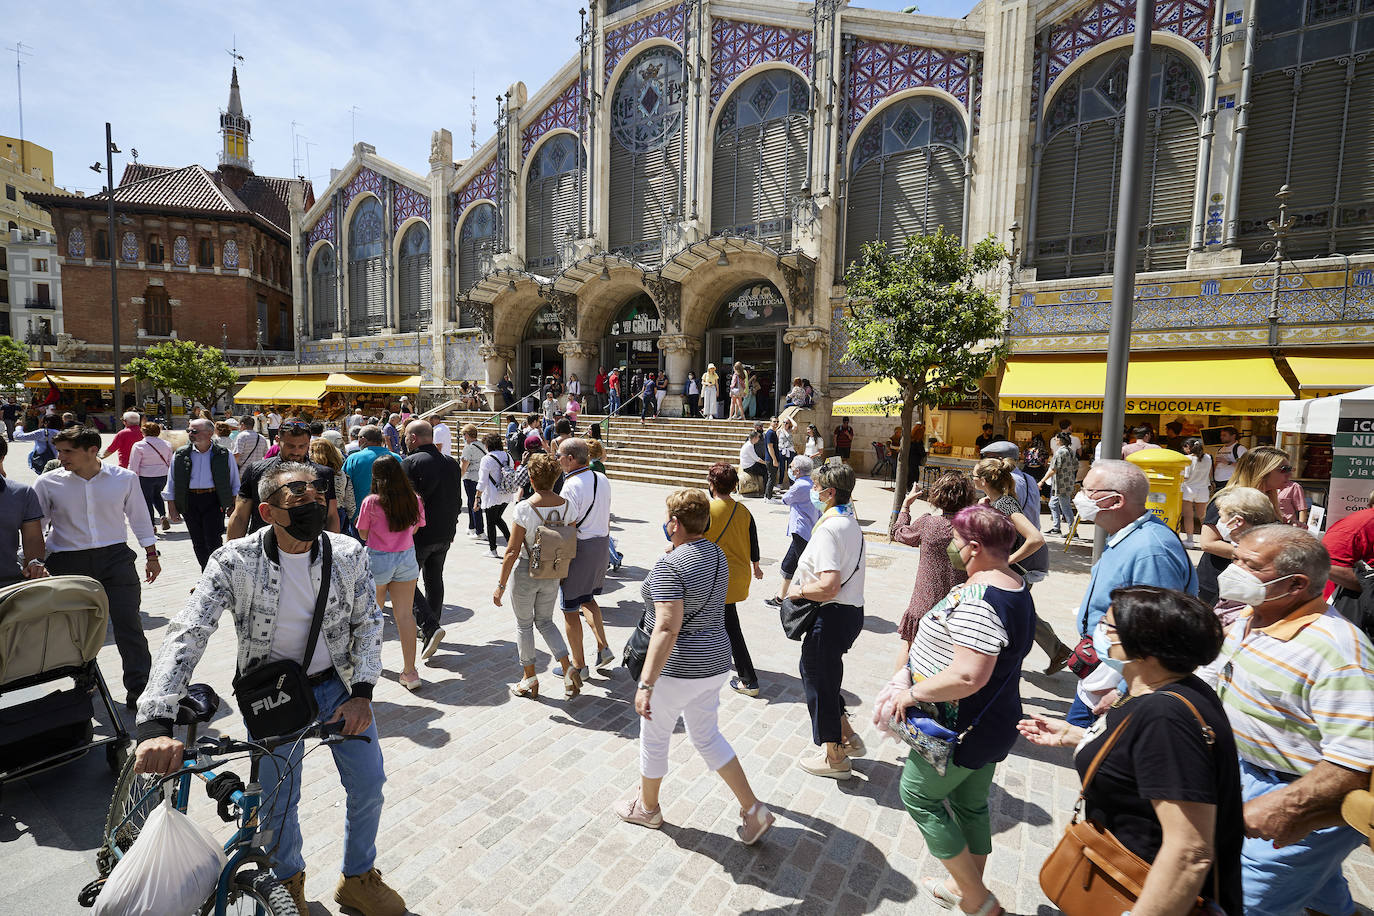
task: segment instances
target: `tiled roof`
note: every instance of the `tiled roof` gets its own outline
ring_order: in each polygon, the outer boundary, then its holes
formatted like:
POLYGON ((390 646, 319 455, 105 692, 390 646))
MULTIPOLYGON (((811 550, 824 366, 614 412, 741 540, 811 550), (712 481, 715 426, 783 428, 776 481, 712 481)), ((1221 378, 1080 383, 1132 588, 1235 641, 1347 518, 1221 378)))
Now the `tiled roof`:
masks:
POLYGON ((131 184, 139 181, 175 170, 173 167, 134 162, 126 165, 123 176, 119 182, 120 186, 131 184))
MULTIPOLYGON (((185 208, 207 212, 246 213, 251 211, 233 192, 220 185, 212 174, 199 165, 193 165, 152 175, 131 183, 122 184, 114 190, 116 204, 185 208)), ((93 197, 104 200, 105 196, 103 192, 93 197)))
POLYGON ((251 175, 244 182, 237 192, 237 196, 247 207, 285 232, 289 232, 290 223, 289 206, 291 179, 266 177, 251 175))

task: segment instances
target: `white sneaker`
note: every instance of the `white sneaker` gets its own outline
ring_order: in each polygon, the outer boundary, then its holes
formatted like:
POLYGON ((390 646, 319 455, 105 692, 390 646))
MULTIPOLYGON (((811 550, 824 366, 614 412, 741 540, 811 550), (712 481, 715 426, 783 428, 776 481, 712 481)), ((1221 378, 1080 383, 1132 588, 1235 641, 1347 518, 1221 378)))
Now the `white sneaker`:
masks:
POLYGON ((489 557, 496 559, 500 559, 501 555, 493 548, 489 553, 489 557))

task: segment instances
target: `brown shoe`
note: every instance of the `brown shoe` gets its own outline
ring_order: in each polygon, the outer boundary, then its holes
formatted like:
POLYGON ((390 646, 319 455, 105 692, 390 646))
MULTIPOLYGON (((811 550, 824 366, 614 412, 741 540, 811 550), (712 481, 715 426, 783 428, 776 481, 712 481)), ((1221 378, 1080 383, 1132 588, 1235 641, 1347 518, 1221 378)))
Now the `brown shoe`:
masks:
POLYGON ((1073 650, 1067 646, 1061 645, 1060 649, 1055 653, 1046 669, 1044 670, 1044 674, 1048 676, 1052 676, 1065 668, 1069 658, 1073 655, 1073 650))
POLYGON ((287 890, 301 916, 307 916, 310 912, 304 891, 305 881, 305 872, 301 871, 281 881, 281 885, 287 890))
POLYGON ((333 897, 338 904, 354 908, 366 916, 405 916, 406 907, 400 895, 383 881, 380 872, 375 868, 366 873, 354 876, 341 876, 333 897))

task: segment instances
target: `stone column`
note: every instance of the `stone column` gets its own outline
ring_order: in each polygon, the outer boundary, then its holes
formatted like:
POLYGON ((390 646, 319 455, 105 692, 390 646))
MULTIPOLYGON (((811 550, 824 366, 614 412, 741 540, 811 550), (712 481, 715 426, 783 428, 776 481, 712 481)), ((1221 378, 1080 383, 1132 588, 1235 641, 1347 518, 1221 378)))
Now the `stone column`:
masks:
MULTIPOLYGON (((828 354, 830 343, 829 329, 817 326, 795 326, 788 328, 783 337, 783 343, 790 348, 792 356, 792 376, 810 379, 818 395, 828 395, 829 370, 828 365, 828 354)), ((790 380, 780 380, 780 389, 784 383, 790 384, 790 380)))
POLYGON ((496 411, 500 406, 500 394, 496 390, 496 386, 501 380, 506 370, 506 366, 514 362, 516 355, 515 348, 483 343, 478 350, 479 356, 484 360, 486 369, 486 387, 491 390, 487 397, 489 410, 496 411))
POLYGON ((681 415, 684 401, 682 393, 687 372, 695 368, 696 354, 704 343, 700 339, 681 334, 667 334, 657 339, 658 346, 665 355, 666 370, 670 380, 670 389, 663 402, 664 413, 681 415))
POLYGON ((449 372, 446 362, 445 333, 449 326, 450 309, 454 306, 453 261, 453 227, 452 198, 448 191, 453 179, 455 168, 453 160, 452 135, 446 128, 432 133, 429 174, 431 253, 431 307, 430 342, 435 379, 438 384, 444 384, 449 372))
POLYGON ((572 339, 561 341, 558 345, 558 351, 563 356, 565 380, 576 372, 582 385, 583 397, 593 389, 599 346, 596 342, 572 339))
POLYGON ((292 295, 292 333, 297 362, 302 360, 304 337, 308 332, 307 290, 305 285, 306 259, 302 221, 304 210, 304 188, 300 183, 292 182, 289 193, 290 235, 290 263, 292 267, 291 289, 292 295))

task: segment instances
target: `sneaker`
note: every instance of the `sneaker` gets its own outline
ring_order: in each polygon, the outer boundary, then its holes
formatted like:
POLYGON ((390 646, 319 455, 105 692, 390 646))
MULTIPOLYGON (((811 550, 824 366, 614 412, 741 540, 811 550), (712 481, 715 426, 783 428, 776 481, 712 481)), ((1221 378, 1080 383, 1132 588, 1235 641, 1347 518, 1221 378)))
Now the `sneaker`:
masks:
POLYGON ((379 871, 375 868, 361 875, 353 876, 341 875, 334 894, 335 903, 356 909, 369 916, 406 916, 406 906, 401 896, 384 882, 379 871))
POLYGON ((832 763, 823 750, 818 756, 803 758, 798 763, 802 769, 813 775, 842 780, 850 778, 852 774, 852 769, 848 758, 838 763, 832 763))
POLYGON ((1049 528, 1043 531, 1044 534, 1051 534, 1057 536, 1062 536, 1061 528, 1057 527, 1049 528))
POLYGON ((765 599, 764 603, 769 606, 777 608, 781 608, 784 600, 776 596, 765 599))
MULTIPOLYGON (((585 682, 589 680, 590 674, 590 666, 585 666, 576 669, 581 681, 585 682)), ((563 677, 564 673, 563 669, 561 665, 556 665, 550 670, 554 676, 563 677)))
POLYGON ((840 747, 843 752, 849 757, 861 757, 865 755, 866 751, 866 746, 857 732, 852 734, 848 740, 841 742, 840 747))
POLYGON ((736 692, 746 696, 753 697, 759 696, 760 691, 758 685, 750 686, 746 685, 739 677, 732 677, 728 685, 736 692))
POLYGON ((471 531, 467 532, 469 537, 475 540, 485 540, 485 533, 478 531, 471 531))
POLYGON ((494 559, 501 559, 501 555, 494 549, 489 550, 489 556, 494 559))
POLYGON ((420 656, 422 660, 428 660, 435 654, 440 643, 447 633, 442 627, 437 627, 423 638, 423 647, 420 656))
POLYGON ((305 877, 305 872, 301 871, 280 882, 287 891, 301 916, 308 916, 310 910, 304 893, 305 877))
POLYGON ((599 650, 598 653, 596 667, 602 669, 615 666, 617 662, 615 653, 608 647, 599 650))
POLYGON ((650 812, 643 808, 640 798, 637 794, 634 798, 619 803, 615 809, 616 814, 623 821, 656 830, 662 826, 663 820, 661 809, 650 812))

